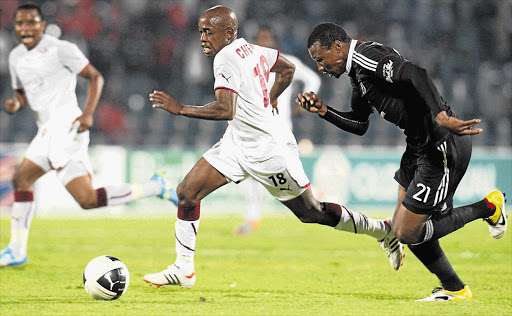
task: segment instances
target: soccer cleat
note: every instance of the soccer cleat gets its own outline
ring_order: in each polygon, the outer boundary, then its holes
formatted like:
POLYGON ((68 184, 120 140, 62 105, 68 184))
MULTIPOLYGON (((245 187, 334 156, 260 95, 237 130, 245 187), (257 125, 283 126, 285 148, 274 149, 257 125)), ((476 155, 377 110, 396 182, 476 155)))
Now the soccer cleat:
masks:
POLYGON ((176 191, 172 188, 164 172, 162 171, 157 171, 150 179, 151 181, 155 181, 161 184, 161 192, 157 196, 162 199, 168 200, 175 204, 177 207, 178 203, 178 199, 176 191))
POLYGON ((155 285, 159 288, 168 285, 178 285, 182 288, 186 288, 190 289, 194 284, 196 280, 195 274, 193 271, 190 275, 186 275, 180 271, 180 268, 174 264, 169 266, 164 270, 160 272, 152 274, 148 274, 144 276, 143 280, 150 285, 155 285))
POLYGON ((259 221, 257 220, 251 220, 253 221, 248 221, 244 223, 237 227, 236 231, 235 229, 235 234, 238 235, 246 235, 256 230, 259 226, 259 221))
POLYGON ((390 228, 389 232, 383 240, 378 241, 380 245, 386 253, 389 259, 391 265, 394 270, 398 270, 403 264, 403 260, 405 256, 403 245, 400 243, 393 233, 390 225, 389 224, 389 220, 384 221, 390 228))
POLYGON ((13 251, 9 248, 7 247, 1 252, 0 257, 0 267, 11 266, 17 266, 25 264, 27 261, 27 255, 23 256, 24 257, 19 256, 19 257, 15 255, 13 251))
POLYGON ((465 285, 463 289, 454 292, 446 290, 441 287, 438 287, 433 290, 431 295, 425 298, 416 300, 417 301, 466 301, 472 299, 472 293, 468 286, 469 285, 465 285))
POLYGON ((505 194, 498 190, 496 190, 486 195, 485 199, 488 203, 494 205, 495 211, 493 215, 483 220, 488 221, 490 234, 493 238, 498 239, 503 236, 507 229, 507 215, 505 209, 505 203, 506 201, 505 194))

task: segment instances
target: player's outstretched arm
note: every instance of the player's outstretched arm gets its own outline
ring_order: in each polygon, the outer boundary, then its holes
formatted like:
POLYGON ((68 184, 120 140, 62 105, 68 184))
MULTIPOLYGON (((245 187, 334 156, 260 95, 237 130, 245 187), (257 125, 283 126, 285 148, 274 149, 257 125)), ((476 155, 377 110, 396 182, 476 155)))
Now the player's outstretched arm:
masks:
POLYGON ((99 101, 103 88, 104 83, 104 79, 100 72, 93 66, 89 64, 80 72, 79 76, 83 77, 89 81, 88 91, 86 103, 85 107, 83 111, 82 115, 75 119, 74 123, 79 121, 78 133, 84 132, 90 128, 94 124, 93 115, 99 101))
POLYGON ((154 92, 149 95, 150 101, 155 103, 153 104, 153 108, 161 108, 175 115, 181 115, 193 118, 212 120, 231 120, 234 118, 236 111, 236 106, 237 94, 231 90, 220 88, 215 91, 215 95, 218 100, 202 106, 197 106, 183 105, 175 99, 163 92, 155 90, 154 92))
POLYGON ((313 92, 303 94, 299 93, 296 102, 301 107, 310 112, 319 114, 319 116, 332 124, 343 130, 360 136, 364 135, 368 129, 369 125, 369 115, 371 114, 371 110, 365 111, 363 107, 362 110, 353 110, 349 112, 340 112, 328 106, 313 92))
POLYGON ((482 120, 478 119, 474 119, 466 121, 463 121, 457 118, 448 116, 446 112, 442 111, 436 116, 436 120, 439 125, 446 128, 455 134, 460 135, 472 135, 481 133, 484 130, 480 128, 472 128, 482 120))
POLYGON ((28 99, 27 99, 23 89, 16 89, 15 92, 14 97, 11 99, 6 100, 4 104, 4 108, 7 113, 11 115, 15 113, 19 110, 27 106, 28 104, 28 99))
POLYGON ((439 125, 446 128, 456 135, 466 135, 477 134, 483 131, 483 130, 479 128, 473 129, 471 128, 481 121, 478 119, 474 119, 466 121, 463 121, 454 117, 449 117, 445 111, 446 107, 442 102, 437 89, 428 74, 426 70, 411 63, 407 63, 404 68, 400 77, 400 81, 405 81, 411 83, 430 109, 436 120, 439 125))
POLYGON ((316 95, 316 93, 312 92, 306 92, 304 93, 299 93, 297 98, 296 101, 297 104, 306 110, 313 113, 317 113, 321 116, 324 116, 327 112, 327 105, 323 102, 321 98, 316 95))

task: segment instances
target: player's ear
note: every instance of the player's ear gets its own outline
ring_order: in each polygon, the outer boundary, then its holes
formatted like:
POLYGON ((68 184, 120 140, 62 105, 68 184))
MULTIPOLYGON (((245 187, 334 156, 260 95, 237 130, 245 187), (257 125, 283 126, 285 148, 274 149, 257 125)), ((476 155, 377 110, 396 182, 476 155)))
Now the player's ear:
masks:
POLYGON ((341 41, 337 40, 336 40, 333 45, 334 45, 334 48, 338 53, 342 51, 343 45, 343 43, 341 41))
POLYGON ((226 40, 228 42, 234 39, 234 29, 230 27, 228 27, 226 33, 227 33, 226 40))

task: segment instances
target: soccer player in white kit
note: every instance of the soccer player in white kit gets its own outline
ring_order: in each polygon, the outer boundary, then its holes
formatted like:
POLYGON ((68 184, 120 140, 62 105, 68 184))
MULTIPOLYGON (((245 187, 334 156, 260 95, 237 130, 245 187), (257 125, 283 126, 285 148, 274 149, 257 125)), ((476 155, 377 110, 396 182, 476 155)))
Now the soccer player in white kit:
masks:
POLYGON ((18 7, 15 12, 15 34, 21 44, 14 48, 9 55, 9 65, 12 87, 15 92, 14 98, 6 100, 3 107, 10 115, 29 105, 35 113, 39 132, 31 142, 18 169, 13 177, 14 197, 11 218, 11 236, 9 244, 0 254, 0 266, 15 266, 27 263, 27 244, 30 225, 36 208, 33 191, 33 183, 48 171, 56 170, 58 178, 82 208, 89 209, 103 206, 124 204, 146 196, 171 196, 174 190, 163 192, 164 176, 156 173, 151 180, 143 184, 122 184, 93 189, 91 182, 92 170, 88 155, 89 134, 88 129, 93 125, 93 114, 101 94, 104 80, 99 71, 92 65, 75 44, 43 34, 46 24, 41 10, 37 5, 26 4, 18 7), (83 113, 78 106, 75 92, 77 75, 89 80, 87 100, 83 113))
POLYGON ((195 283, 194 254, 200 219, 200 203, 203 198, 220 187, 230 182, 238 183, 249 177, 256 179, 277 199, 285 205, 304 223, 318 223, 349 232, 367 234, 379 240, 388 254, 392 266, 396 269, 400 267, 403 254, 401 245, 392 234, 389 226, 385 221, 372 219, 337 204, 317 201, 312 194, 309 181, 303 170, 294 136, 289 129, 284 127, 273 114, 277 106, 277 98, 292 81, 295 66, 280 55, 277 50, 250 44, 242 38, 237 39, 238 22, 233 10, 223 6, 216 6, 205 11, 198 20, 198 25, 203 52, 210 57, 214 57, 215 95, 217 100, 203 106, 183 105, 162 91, 155 91, 149 95, 154 108, 162 108, 175 115, 214 120, 229 120, 229 125, 221 141, 205 153, 177 187, 179 203, 175 230, 176 262, 160 272, 144 275, 144 281, 158 286, 173 285, 190 288, 195 283), (276 73, 275 84, 270 88, 268 83, 270 71, 276 73))
MULTIPOLYGON (((279 54, 295 65, 295 70, 292 84, 278 97, 279 111, 277 118, 281 120, 279 121, 291 130, 293 129, 292 115, 300 115, 305 110, 295 105, 295 98, 293 95, 292 85, 298 84, 302 85, 303 91, 316 91, 320 90, 321 80, 320 76, 314 71, 304 64, 301 60, 294 56, 287 54, 279 54)), ((236 228, 235 232, 238 236, 250 233, 258 228, 261 217, 263 187, 253 178, 248 178, 245 183, 246 189, 245 200, 246 204, 245 213, 245 221, 236 228)), ((263 25, 259 27, 255 40, 255 44, 265 47, 272 48, 276 48, 276 40, 272 30, 269 26, 263 25)), ((275 77, 275 73, 270 73, 268 83, 270 88, 274 83, 275 77)))

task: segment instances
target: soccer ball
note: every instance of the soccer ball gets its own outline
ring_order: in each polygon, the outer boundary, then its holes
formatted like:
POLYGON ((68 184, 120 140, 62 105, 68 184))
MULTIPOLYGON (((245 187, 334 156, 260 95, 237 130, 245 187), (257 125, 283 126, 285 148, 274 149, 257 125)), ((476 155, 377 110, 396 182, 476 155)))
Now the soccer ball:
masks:
POLYGON ((102 255, 91 260, 85 268, 83 275, 83 280, 85 289, 90 296, 98 300, 113 300, 117 299, 127 290, 129 283, 129 272, 125 264, 120 260, 114 257, 106 255, 102 255))

